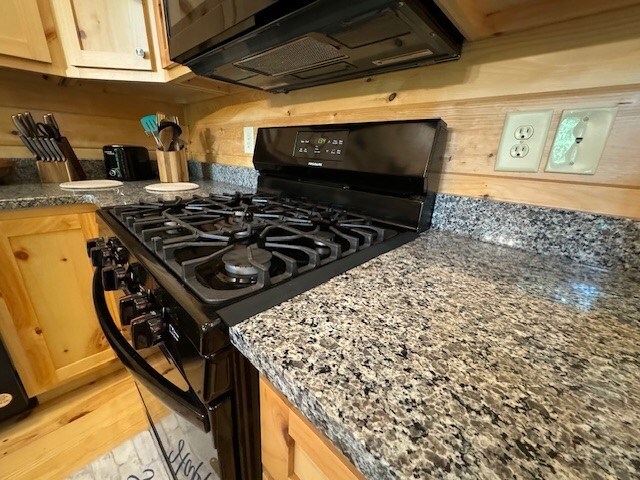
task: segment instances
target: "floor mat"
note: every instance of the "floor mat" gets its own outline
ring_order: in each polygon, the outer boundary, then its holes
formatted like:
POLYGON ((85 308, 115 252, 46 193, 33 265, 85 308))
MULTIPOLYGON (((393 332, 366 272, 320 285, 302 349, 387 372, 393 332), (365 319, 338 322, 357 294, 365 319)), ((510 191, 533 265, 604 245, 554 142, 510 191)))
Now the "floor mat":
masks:
MULTIPOLYGON (((213 446, 211 434, 201 431, 188 421, 176 413, 168 412, 155 426, 160 441, 166 450, 172 468, 176 473, 178 480, 219 480, 219 466, 218 453, 213 446)), ((67 480, 172 480, 150 431, 145 431, 121 444, 70 476, 67 480)))
POLYGON ((70 476, 67 480, 105 480, 109 479, 136 480, 171 480, 150 433, 145 431, 121 444, 70 476))

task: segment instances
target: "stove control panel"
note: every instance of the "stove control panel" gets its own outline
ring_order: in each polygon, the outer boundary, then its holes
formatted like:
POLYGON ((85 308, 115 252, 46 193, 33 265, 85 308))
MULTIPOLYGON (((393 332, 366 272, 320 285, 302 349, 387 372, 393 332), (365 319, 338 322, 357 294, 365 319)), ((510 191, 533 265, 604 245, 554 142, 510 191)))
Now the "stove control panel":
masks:
POLYGON ((131 326, 131 341, 135 349, 142 349, 150 347, 161 342, 165 328, 164 309, 156 300, 154 295, 143 286, 146 282, 148 275, 142 266, 133 259, 116 236, 107 239, 97 238, 87 241, 87 252, 94 266, 101 269, 103 289, 109 291, 124 290, 125 295, 119 299, 119 311, 120 321, 123 326, 131 326))
POLYGON ((313 159, 306 163, 311 166, 323 166, 314 164, 313 160, 318 160, 341 161, 345 155, 349 133, 348 129, 322 132, 312 131, 298 131, 296 137, 293 156, 299 158, 313 159))

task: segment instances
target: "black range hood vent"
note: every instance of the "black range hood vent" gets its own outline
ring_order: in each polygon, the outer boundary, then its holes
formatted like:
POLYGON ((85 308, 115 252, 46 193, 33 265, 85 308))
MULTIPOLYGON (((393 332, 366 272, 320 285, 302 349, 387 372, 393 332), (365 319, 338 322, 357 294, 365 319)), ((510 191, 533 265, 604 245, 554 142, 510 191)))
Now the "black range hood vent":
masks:
MULTIPOLYGON (((169 47, 172 60, 185 64, 199 75, 273 92, 285 92, 296 89, 452 60, 459 59, 462 36, 431 0, 355 0, 348 2, 341 0, 291 1, 262 1, 263 5, 236 17, 224 18, 228 28, 217 30, 201 21, 188 24, 185 19, 178 23, 180 31, 171 28, 171 9, 168 10, 169 47), (184 40, 191 37, 200 39, 192 45, 184 40)), ((235 4, 235 0, 207 0, 216 4, 222 14, 226 3, 235 4)))

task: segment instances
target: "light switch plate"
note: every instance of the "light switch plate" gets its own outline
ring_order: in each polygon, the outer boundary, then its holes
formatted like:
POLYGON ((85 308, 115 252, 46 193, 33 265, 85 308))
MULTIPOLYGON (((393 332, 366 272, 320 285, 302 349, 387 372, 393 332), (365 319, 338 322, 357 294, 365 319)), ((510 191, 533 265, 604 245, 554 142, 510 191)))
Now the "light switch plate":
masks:
POLYGON ((244 154, 253 154, 254 152, 255 142, 254 131, 253 127, 249 126, 245 126, 243 129, 243 134, 244 154))
POLYGON ((583 174, 594 174, 596 170, 617 112, 617 108, 593 108, 591 109, 575 109, 563 111, 549 156, 545 171, 549 172, 583 174))
POLYGON ((504 125, 494 169, 498 171, 525 172, 537 172, 544 148, 554 110, 540 110, 536 111, 510 112, 506 114, 504 125))

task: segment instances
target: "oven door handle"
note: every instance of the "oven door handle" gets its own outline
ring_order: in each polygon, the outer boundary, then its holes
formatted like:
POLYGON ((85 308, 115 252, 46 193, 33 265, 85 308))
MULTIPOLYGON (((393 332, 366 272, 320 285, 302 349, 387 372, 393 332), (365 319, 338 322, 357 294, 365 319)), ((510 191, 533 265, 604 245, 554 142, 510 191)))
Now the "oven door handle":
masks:
POLYGON ((131 346, 118 329, 107 306, 104 293, 101 268, 96 268, 93 279, 93 300, 99 323, 108 342, 126 368, 131 372, 134 377, 171 409, 180 414, 205 432, 210 432, 210 424, 206 406, 199 400, 192 388, 186 392, 180 389, 151 367, 141 355, 131 346))

